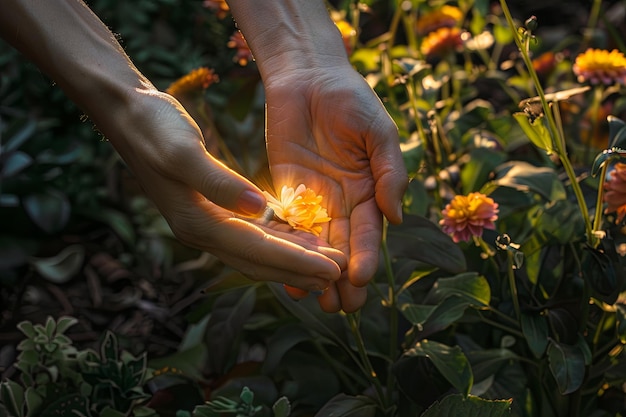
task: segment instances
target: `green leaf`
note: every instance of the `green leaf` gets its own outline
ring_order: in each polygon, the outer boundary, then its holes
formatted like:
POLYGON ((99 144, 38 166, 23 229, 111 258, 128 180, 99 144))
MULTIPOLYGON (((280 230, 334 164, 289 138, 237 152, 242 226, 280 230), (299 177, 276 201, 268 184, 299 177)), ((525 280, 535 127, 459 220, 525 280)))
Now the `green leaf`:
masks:
POLYGON ((610 147, 615 147, 622 148, 626 149, 626 122, 614 116, 610 115, 607 118, 609 125, 609 139, 610 147))
POLYGON ((48 189, 43 192, 26 196, 22 201, 26 212, 32 221, 45 232, 52 234, 56 233, 63 229, 67 223, 69 219, 71 211, 71 205, 66 195, 60 191, 52 189, 48 189))
POLYGON ((517 121, 524 132, 534 145, 550 154, 554 153, 554 149, 551 136, 543 121, 543 117, 538 117, 531 121, 527 113, 518 112, 513 114, 513 116, 517 121))
POLYGON ((90 417, 91 415, 88 409, 88 399, 78 394, 73 394, 71 395, 63 396, 59 398, 43 410, 41 417, 90 417))
POLYGON ((100 352, 102 363, 106 363, 108 361, 114 362, 118 360, 119 355, 117 338, 114 333, 110 331, 106 331, 105 335, 100 347, 100 352))
POLYGON ((24 169, 31 165, 32 165, 33 161, 32 157, 25 153, 20 151, 16 151, 9 154, 5 157, 3 162, 0 166, 0 178, 8 178, 15 175, 19 173, 24 169))
POLYGON ((491 298, 491 290, 488 282, 485 277, 480 276, 473 272, 469 272, 451 277, 439 278, 433 286, 428 295, 428 300, 440 300, 448 297, 452 295, 457 295, 462 297, 470 303, 477 306, 485 307, 489 305, 491 298))
POLYGON ((392 257, 404 257, 420 261, 452 273, 458 273, 466 270, 466 264, 464 254, 458 245, 436 225, 424 217, 411 215, 405 215, 403 223, 399 225, 389 225, 387 237, 387 246, 392 257))
POLYGON ((272 409, 275 417, 288 417, 291 413, 291 406, 289 400, 285 396, 281 397, 273 404, 272 409))
POLYGON ((23 408, 24 404, 24 389, 16 382, 9 380, 0 383, 0 401, 7 409, 10 415, 18 417, 24 416, 24 412, 23 408))
POLYGON ((248 405, 252 405, 254 400, 254 393, 246 386, 244 386, 241 392, 240 397, 241 401, 245 404, 248 405))
POLYGON ((299 343, 313 339, 312 335, 308 332, 299 324, 287 324, 280 327, 272 334, 267 343, 267 354, 263 363, 262 369, 264 374, 271 374, 280 363, 284 356, 288 351, 299 343))
POLYGON ((62 316, 64 317, 60 317, 57 321, 57 329, 56 331, 58 335, 60 334, 64 334, 67 330, 68 329, 77 323, 78 323, 78 319, 77 319, 73 317, 66 316, 62 316))
POLYGON ((422 340, 412 348, 405 352, 405 356, 418 356, 428 358, 444 377, 462 394, 467 397, 471 389, 473 382, 473 376, 469 361, 461 349, 457 346, 452 347, 435 341, 427 340, 422 340))
POLYGON ((36 337, 37 333, 32 322, 28 321, 23 321, 19 323, 18 323, 16 327, 26 335, 26 337, 31 339, 35 337, 36 337))
POLYGON ((472 149, 469 154, 469 159, 467 163, 462 166, 461 173, 461 183, 463 187, 463 194, 467 194, 478 190, 487 182, 492 171, 506 160, 505 154, 501 152, 483 148, 478 149, 472 149))
POLYGON ((472 396, 465 398, 461 395, 456 394, 444 397, 444 399, 435 403, 425 412, 420 417, 503 417, 511 415, 511 408, 512 400, 488 400, 472 396))
POLYGON ((42 277, 54 283, 61 284, 70 281, 81 269, 83 265, 85 250, 84 246, 76 244, 68 246, 61 251, 57 255, 47 258, 31 258, 30 263, 42 277))
POLYGON ((616 325, 617 329, 617 335, 619 339, 622 344, 626 344, 626 305, 617 303, 616 306, 616 311, 617 321, 616 325))
POLYGON ((546 201, 563 200, 567 198, 567 193, 562 183, 553 169, 546 167, 538 167, 522 161, 512 161, 502 165, 497 169, 495 183, 499 186, 510 187, 523 192, 533 192, 542 196, 546 201))
POLYGON ((470 304, 466 298, 453 295, 445 299, 439 304, 435 306, 429 306, 410 304, 405 304, 400 307, 402 313, 411 323, 417 327, 419 331, 424 331, 429 334, 445 329, 462 317, 465 311, 470 304))
POLYGON ((372 398, 364 396, 351 396, 344 394, 338 394, 322 407, 315 415, 315 417, 374 417, 376 413, 377 408, 376 404, 372 398))
POLYGON ((571 393, 579 389, 584 381, 585 373, 585 356, 583 351, 577 346, 573 346, 560 343, 550 339, 550 343, 548 349, 549 367, 556 381, 561 394, 566 395, 571 393))
POLYGON ((532 314, 522 313, 521 318, 521 328, 527 343, 533 354, 537 358, 541 358, 543 355, 548 345, 548 324, 546 318, 538 314, 532 314))

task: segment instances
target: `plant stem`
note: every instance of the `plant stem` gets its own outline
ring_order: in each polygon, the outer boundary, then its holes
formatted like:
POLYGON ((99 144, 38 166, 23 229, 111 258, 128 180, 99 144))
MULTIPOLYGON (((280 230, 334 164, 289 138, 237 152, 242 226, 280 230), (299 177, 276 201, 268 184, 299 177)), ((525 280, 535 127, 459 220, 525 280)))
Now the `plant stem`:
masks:
POLYGON ((567 155, 564 145, 565 141, 556 125, 553 112, 549 105, 542 87, 529 55, 528 51, 529 47, 530 37, 527 36, 523 45, 507 5, 506 0, 500 0, 501 7, 514 38, 515 42, 519 49, 522 57, 542 104, 543 110, 549 126, 555 150, 571 182, 572 189, 575 195, 584 220, 588 243, 593 245, 593 237, 591 223, 589 217, 588 211, 580 185, 577 180, 573 167, 567 155))
POLYGON ((345 315, 348 321, 357 346, 357 349, 361 358, 362 363, 360 365, 363 371, 374 387, 377 393, 380 407, 384 410, 386 409, 387 402, 385 401, 384 390, 380 381, 372 365, 366 350, 364 342, 359 329, 359 322, 360 312, 350 313, 345 315))
POLYGON ((599 230, 601 226, 603 209, 603 195, 604 187, 603 187, 606 176, 606 173, 608 169, 608 163, 605 163, 601 169, 599 180, 597 196, 595 212, 594 216, 593 229, 593 233, 599 230))
MULTIPOLYGON (((382 249, 386 274, 388 282, 388 296, 389 320, 389 355, 390 363, 393 363, 397 354, 398 313, 397 304, 397 295, 395 285, 395 279, 392 268, 391 261, 387 245, 388 220, 383 219, 383 230, 381 247, 382 249)), ((394 380, 393 373, 389 370, 387 380, 387 391, 390 396, 393 391, 394 380)))

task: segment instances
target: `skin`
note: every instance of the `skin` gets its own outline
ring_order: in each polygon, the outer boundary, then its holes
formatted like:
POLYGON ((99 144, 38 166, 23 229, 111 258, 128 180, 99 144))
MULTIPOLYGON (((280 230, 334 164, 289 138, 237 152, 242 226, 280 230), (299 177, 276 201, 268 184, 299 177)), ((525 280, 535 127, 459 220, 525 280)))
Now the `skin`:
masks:
MULTIPOLYGON (((366 299, 366 285, 377 270, 382 229, 383 215, 394 224, 402 221, 401 199, 409 181, 399 150, 397 128, 375 94, 362 78, 350 65, 338 30, 332 22, 322 1, 312 0, 290 0, 258 3, 253 0, 229 0, 231 10, 255 57, 264 83, 267 106, 267 150, 274 186, 278 191, 284 184, 294 187, 302 183, 324 196, 324 202, 332 220, 322 235, 332 246, 341 250, 348 259, 348 269, 318 299, 323 310, 330 312, 341 310, 352 312, 361 307, 366 299)), ((296 291, 288 291, 296 299, 303 295, 296 291)))

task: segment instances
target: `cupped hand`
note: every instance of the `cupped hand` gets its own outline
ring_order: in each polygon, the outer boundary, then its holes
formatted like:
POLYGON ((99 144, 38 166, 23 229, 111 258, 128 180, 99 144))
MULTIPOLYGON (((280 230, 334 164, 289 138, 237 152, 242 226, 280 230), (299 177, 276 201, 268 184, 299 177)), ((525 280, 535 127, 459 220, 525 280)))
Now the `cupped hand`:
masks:
POLYGON ((265 198, 254 185, 222 164, 207 152, 199 128, 180 104, 170 96, 156 91, 140 93, 131 112, 119 116, 126 119, 121 125, 134 127, 120 132, 110 129, 104 129, 116 149, 128 165, 147 194, 155 203, 176 236, 182 243, 211 253, 254 280, 274 281, 311 291, 323 290, 340 277, 341 272, 346 266, 345 256, 339 251, 331 248, 321 239, 306 233, 287 232, 274 222, 263 225, 253 219, 265 209, 265 198))
POLYGON ((275 188, 279 191, 283 184, 294 187, 302 183, 324 197, 324 203, 332 219, 321 235, 335 248, 340 249, 349 259, 347 272, 318 299, 324 311, 333 312, 342 309, 347 312, 355 311, 364 304, 366 297, 366 286, 377 270, 382 230, 383 214, 391 223, 399 223, 402 219, 401 199, 408 183, 408 178, 400 152, 397 129, 381 102, 365 81, 347 62, 346 65, 308 69, 279 74, 265 81, 267 108, 267 144, 270 167, 275 188))

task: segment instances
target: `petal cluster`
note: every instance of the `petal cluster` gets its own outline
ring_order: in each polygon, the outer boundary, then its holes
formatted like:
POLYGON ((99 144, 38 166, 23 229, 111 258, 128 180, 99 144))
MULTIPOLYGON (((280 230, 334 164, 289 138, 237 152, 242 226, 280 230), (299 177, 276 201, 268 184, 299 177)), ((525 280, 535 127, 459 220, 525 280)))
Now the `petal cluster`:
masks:
POLYGON ((626 215, 626 164, 622 163, 616 163, 613 170, 611 171, 610 176, 604 184, 604 188, 605 192, 603 198, 606 204, 605 213, 617 213, 617 223, 621 222, 626 215))
POLYGON ((236 52, 232 60, 236 62, 242 66, 246 66, 250 62, 254 60, 253 55, 243 35, 240 31, 235 31, 231 36, 227 44, 229 48, 235 49, 236 52))
POLYGON ((466 196, 462 195, 455 196, 442 212, 443 217, 440 221, 443 231, 451 235, 455 242, 464 241, 469 241, 473 236, 480 237, 484 229, 495 229, 495 222, 498 217, 498 204, 492 199, 481 193, 475 192, 466 196))
POLYGON ((454 52, 460 50, 463 46, 464 42, 463 37, 463 32, 460 28, 454 27, 442 27, 429 33, 423 41, 421 45, 421 52, 426 56, 437 56, 441 57, 450 52, 454 52))
POLYGON ((463 18, 463 12, 457 6, 443 5, 441 7, 423 15, 416 21, 416 30, 418 34, 423 35, 443 27, 448 27, 448 28, 456 26, 463 18))
POLYGON ((166 90, 167 93, 175 97, 179 98, 188 94, 191 93, 204 91, 206 89, 212 84, 218 81, 219 77, 215 74, 213 70, 205 67, 201 67, 193 70, 184 76, 173 82, 166 90))
POLYGON ((572 69, 576 75, 579 82, 589 82, 592 84, 601 84, 610 85, 619 83, 626 86, 626 58, 623 53, 615 49, 611 51, 599 49, 590 49, 577 56, 572 69))
POLYGON ((273 209, 276 216, 280 219, 286 222, 295 229, 309 232, 319 237, 322 230, 322 224, 330 221, 327 211, 321 204, 323 199, 322 195, 317 195, 313 190, 306 188, 304 184, 300 184, 295 190, 291 187, 283 186, 278 199, 265 191, 268 206, 273 209))

